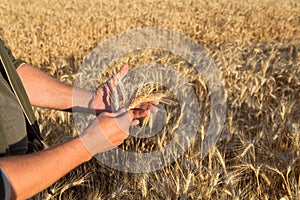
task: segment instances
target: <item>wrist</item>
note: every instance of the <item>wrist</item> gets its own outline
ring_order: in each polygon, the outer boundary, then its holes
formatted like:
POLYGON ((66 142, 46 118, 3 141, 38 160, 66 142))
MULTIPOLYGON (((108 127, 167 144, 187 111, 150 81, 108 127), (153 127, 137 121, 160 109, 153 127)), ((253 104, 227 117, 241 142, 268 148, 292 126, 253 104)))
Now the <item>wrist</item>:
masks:
POLYGON ((94 113, 94 114, 96 113, 95 106, 95 92, 78 88, 74 88, 73 90, 72 105, 72 110, 76 112, 94 113))
POLYGON ((78 137, 74 139, 74 141, 76 144, 76 145, 79 149, 80 154, 82 162, 88 162, 93 156, 83 143, 81 139, 78 137))
POLYGON ((90 113, 97 115, 101 114, 103 112, 107 111, 106 108, 104 101, 105 101, 102 97, 102 95, 98 93, 99 91, 95 90, 97 91, 90 91, 89 94, 89 101, 87 107, 90 111, 90 113))

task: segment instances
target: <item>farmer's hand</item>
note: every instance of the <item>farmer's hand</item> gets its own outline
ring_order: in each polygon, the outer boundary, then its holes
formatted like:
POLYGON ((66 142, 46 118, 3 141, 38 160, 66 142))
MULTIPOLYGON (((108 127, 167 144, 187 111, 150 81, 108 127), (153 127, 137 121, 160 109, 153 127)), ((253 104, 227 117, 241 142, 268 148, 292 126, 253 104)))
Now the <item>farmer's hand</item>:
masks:
MULTIPOLYGON (((92 93, 92 98, 88 106, 96 111, 96 115, 100 114, 103 112, 113 112, 117 110, 112 107, 113 106, 111 101, 112 99, 112 93, 115 88, 120 95, 120 89, 118 85, 119 81, 126 75, 129 69, 129 65, 124 65, 118 73, 109 80, 101 85, 93 92, 92 93)), ((135 109, 145 109, 143 110, 149 109, 146 107, 150 107, 153 109, 149 110, 152 112, 158 109, 153 106, 150 105, 156 105, 160 102, 156 101, 151 101, 148 103, 143 103, 137 106, 135 109)), ((117 103, 119 103, 119 107, 122 108, 124 107, 124 99, 122 99, 117 103)))
MULTIPOLYGON (((117 92, 119 92, 118 88, 118 82, 127 74, 129 67, 128 65, 124 65, 118 73, 109 80, 107 81, 101 85, 94 91, 92 95, 93 95, 91 102, 89 103, 89 107, 95 110, 97 115, 103 112, 112 112, 116 110, 114 109, 113 109, 111 100, 113 89, 117 89, 117 92)), ((121 108, 124 106, 122 100, 119 103, 121 108)))
POLYGON ((80 136, 84 144, 89 152, 93 155, 103 152, 107 151, 114 148, 123 143, 124 140, 128 137, 129 129, 130 125, 135 125, 139 124, 138 118, 149 116, 153 107, 151 104, 144 104, 141 108, 117 113, 108 113, 106 112, 99 115, 87 128, 81 136, 80 136))

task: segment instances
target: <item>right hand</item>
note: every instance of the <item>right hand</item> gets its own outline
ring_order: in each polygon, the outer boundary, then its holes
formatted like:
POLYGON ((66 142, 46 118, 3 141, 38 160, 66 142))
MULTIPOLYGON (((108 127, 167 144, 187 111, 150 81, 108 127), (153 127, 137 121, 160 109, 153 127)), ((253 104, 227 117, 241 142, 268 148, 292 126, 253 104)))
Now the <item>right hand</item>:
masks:
POLYGON ((111 113, 105 112, 99 115, 87 128, 82 135, 80 135, 82 141, 86 148, 90 153, 92 155, 103 152, 107 151, 114 148, 123 143, 124 140, 128 137, 129 133, 129 129, 130 125, 138 125, 139 123, 138 118, 146 117, 150 115, 151 111, 153 108, 152 104, 144 105, 137 109, 115 113, 111 113))

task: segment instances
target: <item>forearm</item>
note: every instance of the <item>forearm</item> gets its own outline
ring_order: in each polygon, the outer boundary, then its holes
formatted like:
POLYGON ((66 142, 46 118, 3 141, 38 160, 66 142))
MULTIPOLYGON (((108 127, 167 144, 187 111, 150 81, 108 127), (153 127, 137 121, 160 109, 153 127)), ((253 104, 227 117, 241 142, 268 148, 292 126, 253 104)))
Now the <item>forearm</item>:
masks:
POLYGON ((0 165, 6 173, 11 184, 12 191, 12 195, 13 199, 25 199, 30 197, 48 187, 71 170, 84 162, 88 161, 92 156, 85 148, 78 137, 68 142, 47 150, 40 152, 28 155, 22 156, 11 157, 0 159, 0 165))
POLYGON ((27 64, 25 64, 16 69, 28 95, 30 101, 33 106, 35 106, 60 110, 70 110, 73 108, 87 110, 92 97, 92 93, 89 91, 67 85, 48 75, 37 68, 27 64), (73 95, 76 95, 76 101, 72 100, 73 95))

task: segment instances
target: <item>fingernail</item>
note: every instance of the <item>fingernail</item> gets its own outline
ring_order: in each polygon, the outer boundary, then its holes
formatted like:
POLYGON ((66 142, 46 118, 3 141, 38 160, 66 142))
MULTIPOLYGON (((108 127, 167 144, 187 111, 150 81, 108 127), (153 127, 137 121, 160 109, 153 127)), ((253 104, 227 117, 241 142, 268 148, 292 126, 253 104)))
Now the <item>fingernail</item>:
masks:
POLYGON ((150 110, 147 110, 146 113, 147 116, 150 116, 151 112, 150 110))
POLYGON ((150 108, 150 111, 153 113, 157 113, 159 109, 157 108, 159 107, 153 106, 150 108))
POLYGON ((140 122, 139 120, 134 120, 132 123, 133 126, 135 126, 141 123, 140 122))

